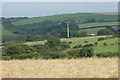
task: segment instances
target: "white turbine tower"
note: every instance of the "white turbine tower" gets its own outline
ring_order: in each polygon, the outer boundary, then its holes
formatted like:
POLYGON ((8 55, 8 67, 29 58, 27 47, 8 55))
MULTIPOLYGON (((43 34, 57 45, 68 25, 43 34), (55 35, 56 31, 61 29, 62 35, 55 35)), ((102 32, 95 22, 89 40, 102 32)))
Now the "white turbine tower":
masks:
POLYGON ((69 39, 70 35, 69 26, 70 21, 64 23, 68 24, 67 25, 67 36, 69 39))

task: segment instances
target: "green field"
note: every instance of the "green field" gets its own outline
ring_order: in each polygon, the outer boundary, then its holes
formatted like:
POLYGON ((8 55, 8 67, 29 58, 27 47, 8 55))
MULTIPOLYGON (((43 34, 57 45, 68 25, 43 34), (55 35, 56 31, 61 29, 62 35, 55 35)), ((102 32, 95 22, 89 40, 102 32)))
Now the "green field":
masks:
MULTIPOLYGON (((102 44, 105 43, 109 45, 113 44, 114 43, 115 45, 116 41, 118 44, 118 38, 109 39, 107 40, 99 41, 99 42, 98 41, 98 38, 105 37, 107 36, 95 36, 91 37, 86 37, 72 38, 65 38, 61 39, 62 42, 66 41, 64 42, 73 42, 70 44, 72 48, 73 46, 81 44, 83 45, 86 44, 83 42, 88 41, 87 45, 88 44, 94 44, 95 43, 95 41, 96 43, 97 41, 99 46, 100 45, 104 45, 102 44)), ((45 39, 45 41, 41 41, 31 42, 27 42, 24 44, 30 45, 43 44, 48 41, 46 41, 45 39)))
MULTIPOLYGON (((88 44, 93 44, 98 41, 98 38, 105 37, 107 36, 94 36, 92 37, 83 37, 79 38, 81 37, 77 38, 67 38, 61 39, 62 41, 71 42, 73 43, 70 44, 72 48, 73 46, 81 44, 83 45, 86 44, 83 42, 88 41, 87 45, 88 44)), ((104 42, 108 44, 113 43, 114 43, 118 42, 118 38, 113 38, 115 39, 112 39, 101 41, 98 42, 99 45, 104 43, 104 42)))
POLYGON ((110 52, 111 53, 118 52, 118 45, 110 45, 108 46, 95 46, 94 48, 94 52, 95 54, 100 53, 105 53, 110 52))
POLYGON ((79 28, 94 27, 95 26, 109 26, 118 25, 118 22, 100 22, 98 23, 91 23, 79 24, 79 28))
MULTIPOLYGON (((64 42, 73 42, 70 44, 71 48, 75 46, 76 45, 80 45, 80 44, 84 45, 85 43, 83 42, 87 41, 89 42, 85 44, 95 44, 93 43, 98 42, 98 46, 94 46, 93 49, 94 47, 94 52, 95 54, 100 53, 114 52, 118 52, 118 45, 117 46, 116 41, 118 43, 118 38, 114 38, 106 40, 98 41, 98 38, 103 37, 107 37, 105 36, 93 36, 95 37, 90 37, 76 38, 67 38, 61 39, 62 42, 66 41, 64 42), (106 43, 107 45, 108 46, 103 46, 103 43, 106 43)), ((31 46, 34 45, 39 44, 43 44, 48 41, 37 41, 35 42, 30 42, 24 43, 31 46)))
MULTIPOLYGON (((107 37, 105 36, 96 36, 92 37, 86 37, 72 38, 65 38, 61 39, 62 42, 66 41, 64 42, 72 42, 72 44, 70 44, 71 46, 72 47, 79 44, 84 44, 85 41, 88 41, 89 43, 93 43, 97 41, 99 39, 97 38, 103 37, 107 37)), ((43 44, 48 41, 46 41, 46 39, 45 41, 41 41, 31 42, 27 42, 24 44, 33 45, 39 44, 43 44)))
POLYGON ((61 21, 68 20, 72 19, 76 21, 76 23, 80 24, 78 23, 85 21, 87 19, 91 19, 95 18, 97 20, 103 19, 107 21, 117 21, 117 15, 107 15, 92 13, 76 13, 74 14, 63 14, 50 16, 36 17, 28 19, 18 21, 11 23, 18 26, 27 24, 31 24, 46 21, 44 20, 57 21, 61 21))
POLYGON ((3 25, 1 23, 0 25, 0 37, 3 37, 1 36, 6 37, 15 37, 17 35, 5 29, 3 25))
POLYGON ((89 43, 93 43, 97 41, 99 37, 106 37, 104 36, 98 36, 94 37, 89 37, 77 38, 67 38, 61 39, 62 41, 71 42, 73 43, 70 44, 71 46, 72 47, 79 44, 84 44, 85 41, 88 41, 89 43))
POLYGON ((100 40, 98 44, 101 44, 105 43, 109 45, 114 44, 116 44, 117 41, 117 44, 119 40, 117 39, 119 38, 112 38, 114 39, 110 39, 101 41, 100 40))
POLYGON ((48 42, 46 40, 44 41, 39 41, 33 42, 29 42, 23 43, 29 45, 30 45, 30 46, 39 44, 44 45, 45 42, 48 42))
POLYGON ((93 28, 89 29, 79 30, 79 32, 84 31, 88 33, 86 34, 93 34, 97 35, 97 32, 101 29, 106 29, 104 27, 102 28, 93 28))
POLYGON ((97 23, 91 23, 79 24, 79 28, 90 28, 90 29, 86 29, 80 30, 78 31, 84 31, 88 33, 86 34, 93 34, 97 35, 98 30, 107 28, 105 27, 100 27, 102 26, 112 26, 112 28, 117 28, 118 22, 101 22, 97 23), (89 27, 96 27, 98 28, 91 28, 89 27), (97 27, 98 25, 99 27, 97 27), (114 26, 115 25, 117 26, 114 26))

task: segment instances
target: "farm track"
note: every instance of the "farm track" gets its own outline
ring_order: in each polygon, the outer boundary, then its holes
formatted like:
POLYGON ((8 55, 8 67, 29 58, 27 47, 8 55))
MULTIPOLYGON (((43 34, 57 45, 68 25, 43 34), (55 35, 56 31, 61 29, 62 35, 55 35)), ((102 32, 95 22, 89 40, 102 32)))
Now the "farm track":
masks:
POLYGON ((67 77, 72 78, 117 78, 118 76, 118 58, 98 58, 94 57, 96 58, 86 58, 76 59, 66 60, 68 59, 60 60, 28 60, 18 60, 2 61, 2 77, 5 78, 69 78, 67 77))

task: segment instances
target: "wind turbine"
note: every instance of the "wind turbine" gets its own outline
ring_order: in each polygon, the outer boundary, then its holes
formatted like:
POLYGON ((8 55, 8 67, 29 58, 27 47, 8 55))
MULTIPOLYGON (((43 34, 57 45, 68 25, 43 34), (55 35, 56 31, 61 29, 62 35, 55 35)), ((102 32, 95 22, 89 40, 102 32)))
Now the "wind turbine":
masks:
POLYGON ((72 21, 69 21, 64 23, 68 24, 67 25, 67 36, 69 39, 70 35, 69 26, 69 23, 72 21))

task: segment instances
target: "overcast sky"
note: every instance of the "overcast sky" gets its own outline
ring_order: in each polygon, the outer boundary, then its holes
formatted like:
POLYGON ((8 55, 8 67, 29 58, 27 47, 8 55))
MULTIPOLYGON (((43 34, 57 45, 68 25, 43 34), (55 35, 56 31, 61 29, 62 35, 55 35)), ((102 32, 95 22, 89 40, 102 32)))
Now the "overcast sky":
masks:
POLYGON ((69 13, 87 13, 102 12, 117 12, 118 10, 118 3, 116 2, 70 2, 72 3, 68 2, 3 2, 2 5, 2 16, 7 17, 19 17, 17 16, 22 17, 20 16, 29 17, 45 16, 50 15, 60 14, 69 13))

